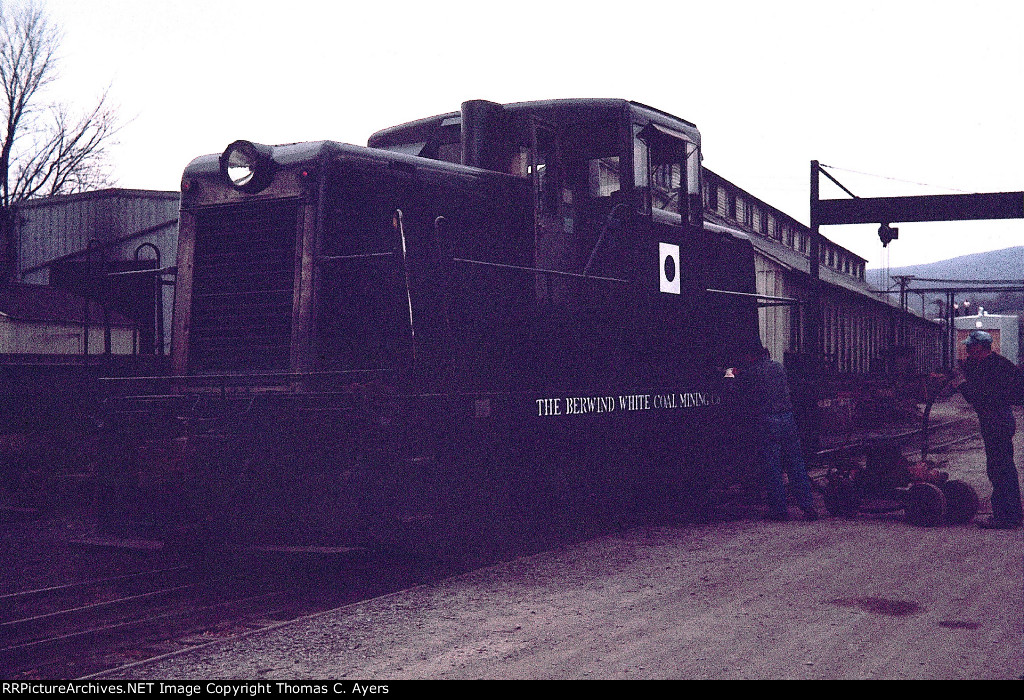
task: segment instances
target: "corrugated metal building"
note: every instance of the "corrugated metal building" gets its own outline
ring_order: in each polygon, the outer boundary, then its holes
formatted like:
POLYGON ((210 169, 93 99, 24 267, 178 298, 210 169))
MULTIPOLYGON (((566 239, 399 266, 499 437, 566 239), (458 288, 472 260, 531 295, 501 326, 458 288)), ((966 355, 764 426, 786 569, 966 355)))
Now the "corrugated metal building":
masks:
POLYGON ((137 348, 143 353, 166 354, 169 350, 174 276, 159 271, 176 265, 179 192, 108 189, 92 192, 31 200, 19 205, 15 237, 17 282, 52 286, 91 300, 107 311, 118 313, 134 321, 138 330, 137 348))

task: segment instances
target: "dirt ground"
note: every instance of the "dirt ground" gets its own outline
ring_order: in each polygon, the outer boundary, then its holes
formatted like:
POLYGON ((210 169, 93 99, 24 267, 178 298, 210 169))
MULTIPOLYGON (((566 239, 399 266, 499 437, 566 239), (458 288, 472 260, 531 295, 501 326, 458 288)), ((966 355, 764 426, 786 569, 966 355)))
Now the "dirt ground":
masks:
MULTIPOLYGON (((987 531, 973 525, 927 528, 909 526, 900 513, 777 523, 748 519, 708 524, 635 528, 335 610, 230 641, 218 642, 126 670, 119 677, 135 679, 764 679, 1016 679, 1024 675, 1024 610, 1023 531, 987 531)), ((938 456, 951 476, 972 483, 982 497, 981 518, 991 509, 980 439, 938 456)), ((1017 433, 1017 455, 1024 454, 1024 433, 1017 433)))

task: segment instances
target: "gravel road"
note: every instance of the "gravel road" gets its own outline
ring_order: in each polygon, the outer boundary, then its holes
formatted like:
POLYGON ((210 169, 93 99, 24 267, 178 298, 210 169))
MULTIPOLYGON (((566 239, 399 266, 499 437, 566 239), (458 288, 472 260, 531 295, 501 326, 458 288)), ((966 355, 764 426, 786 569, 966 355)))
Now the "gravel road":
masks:
MULTIPOLYGON (((1022 531, 986 531, 973 526, 918 528, 904 523, 900 513, 778 523, 751 519, 703 525, 684 524, 632 529, 553 551, 530 556, 332 611, 243 638, 215 643, 120 672, 119 677, 135 679, 690 679, 1013 679, 1024 674, 1024 572, 1022 568, 1022 531)), ((951 476, 971 482, 982 496, 982 514, 990 508, 980 439, 941 456, 951 476)), ((1024 454, 1023 436, 1018 434, 1017 455, 1024 454)))

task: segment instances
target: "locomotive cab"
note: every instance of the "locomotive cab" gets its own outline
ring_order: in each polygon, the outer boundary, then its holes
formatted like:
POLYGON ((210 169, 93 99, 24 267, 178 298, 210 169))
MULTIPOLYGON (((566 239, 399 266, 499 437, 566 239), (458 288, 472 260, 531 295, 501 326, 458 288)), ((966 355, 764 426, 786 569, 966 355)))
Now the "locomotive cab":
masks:
POLYGON ((674 356, 676 364, 712 374, 731 354, 736 345, 756 342, 752 247, 741 234, 703 225, 700 133, 693 124, 643 105, 619 100, 560 100, 503 105, 482 101, 464 102, 461 111, 382 130, 370 137, 369 146, 511 174, 531 185, 533 210, 533 267, 553 273, 537 284, 537 300, 555 312, 562 307, 580 306, 584 287, 569 276, 616 279, 634 286, 623 323, 645 337, 644 346, 664 346, 666 356, 642 363, 648 372, 664 374, 674 356), (721 292, 740 292, 749 298, 729 297, 721 292))

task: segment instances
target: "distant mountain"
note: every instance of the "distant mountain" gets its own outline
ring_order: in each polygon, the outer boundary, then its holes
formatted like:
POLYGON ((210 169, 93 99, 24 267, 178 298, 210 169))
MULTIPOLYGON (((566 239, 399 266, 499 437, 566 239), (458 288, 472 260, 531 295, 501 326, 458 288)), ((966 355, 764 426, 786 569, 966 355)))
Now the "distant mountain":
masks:
MULTIPOLYGON (((924 278, 950 280, 1024 280, 1024 245, 995 251, 972 254, 926 264, 889 268, 889 275, 911 275, 924 278)), ((868 269, 866 273, 868 282, 877 287, 883 289, 889 286, 888 280, 881 280, 882 269, 868 269)), ((929 284, 929 286, 957 286, 944 283, 929 284)), ((923 286, 922 282, 913 286, 923 286)))
MULTIPOLYGON (((995 251, 967 255, 931 263, 889 269, 890 276, 910 275, 925 279, 912 282, 909 289, 932 288, 979 287, 975 284, 940 281, 931 282, 925 280, 999 280, 1024 282, 1024 245, 995 251)), ((979 306, 992 313, 1024 316, 1024 292, 957 292, 954 298, 959 305, 968 300, 971 304, 969 313, 976 313, 979 306)), ((912 294, 909 299, 910 309, 929 317, 941 315, 946 294, 940 293, 912 294)), ((883 270, 876 268, 866 270, 867 281, 878 289, 894 289, 895 283, 882 279, 883 270)), ((1021 330, 1024 337, 1024 325, 1021 330)))

